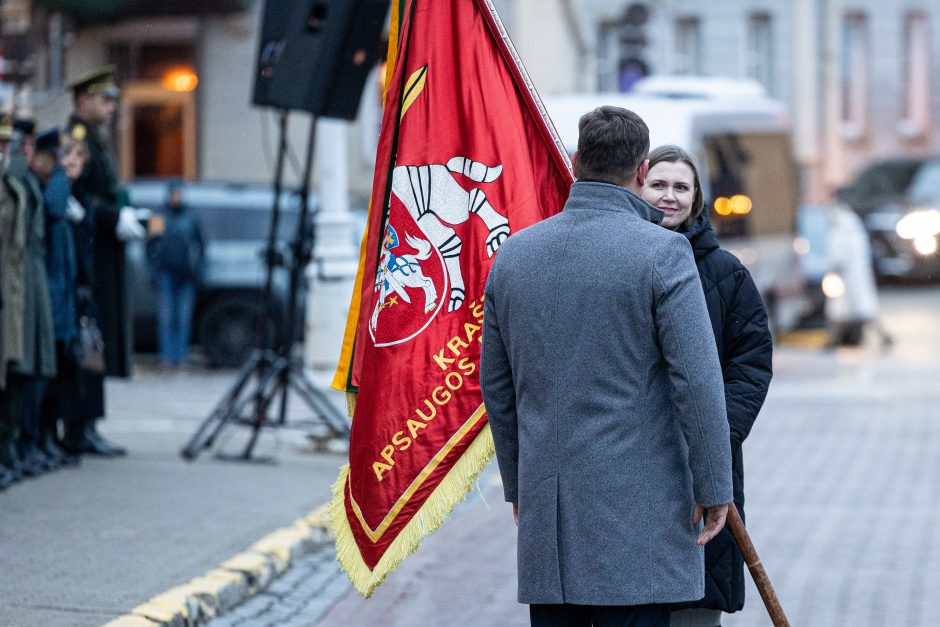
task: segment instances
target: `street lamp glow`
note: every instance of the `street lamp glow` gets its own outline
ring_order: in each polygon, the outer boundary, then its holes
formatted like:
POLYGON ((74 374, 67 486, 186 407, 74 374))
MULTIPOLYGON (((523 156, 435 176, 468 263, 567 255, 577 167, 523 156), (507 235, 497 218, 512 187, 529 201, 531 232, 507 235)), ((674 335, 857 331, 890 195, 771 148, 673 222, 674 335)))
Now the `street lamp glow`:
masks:
POLYGON ((732 213, 731 199, 722 196, 715 199, 714 204, 714 209, 719 215, 726 216, 732 213))
POLYGON ((747 215, 752 210, 752 201, 748 196, 739 194, 731 197, 730 201, 731 211, 737 215, 747 215))
POLYGON ((194 90, 198 84, 198 77, 192 69, 188 68, 174 68, 167 72, 162 79, 162 83, 164 87, 172 91, 179 92, 189 92, 194 90))
POLYGON ((794 240, 793 245, 794 250, 797 254, 801 255, 805 255, 809 253, 811 249, 810 241, 803 237, 799 237, 794 240))

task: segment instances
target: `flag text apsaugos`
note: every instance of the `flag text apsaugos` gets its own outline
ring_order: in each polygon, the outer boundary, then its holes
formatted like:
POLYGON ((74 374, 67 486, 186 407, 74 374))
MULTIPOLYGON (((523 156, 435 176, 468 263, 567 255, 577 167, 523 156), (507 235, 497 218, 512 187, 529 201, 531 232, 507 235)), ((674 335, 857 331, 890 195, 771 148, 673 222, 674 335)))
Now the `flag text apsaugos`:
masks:
POLYGON ((465 378, 478 374, 479 349, 473 351, 473 358, 463 354, 475 343, 479 344, 482 337, 483 297, 471 304, 471 311, 474 321, 464 323, 461 334, 451 338, 442 349, 431 355, 434 362, 446 373, 441 383, 437 385, 415 410, 414 416, 407 419, 404 429, 395 432, 381 451, 372 465, 377 481, 381 482, 385 476, 395 465, 395 453, 407 451, 413 443, 437 416, 439 407, 444 407, 465 384, 465 378))

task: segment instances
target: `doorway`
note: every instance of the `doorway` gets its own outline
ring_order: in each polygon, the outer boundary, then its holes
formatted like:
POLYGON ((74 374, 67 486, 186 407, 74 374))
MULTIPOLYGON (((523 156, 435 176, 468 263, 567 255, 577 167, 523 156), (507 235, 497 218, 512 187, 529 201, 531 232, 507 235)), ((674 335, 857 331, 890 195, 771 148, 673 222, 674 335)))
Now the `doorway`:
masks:
POLYGON ((122 96, 121 169, 121 179, 181 177, 191 181, 197 177, 196 156, 196 123, 194 93, 190 91, 184 92, 171 91, 157 82, 145 81, 134 81, 124 87, 122 96))

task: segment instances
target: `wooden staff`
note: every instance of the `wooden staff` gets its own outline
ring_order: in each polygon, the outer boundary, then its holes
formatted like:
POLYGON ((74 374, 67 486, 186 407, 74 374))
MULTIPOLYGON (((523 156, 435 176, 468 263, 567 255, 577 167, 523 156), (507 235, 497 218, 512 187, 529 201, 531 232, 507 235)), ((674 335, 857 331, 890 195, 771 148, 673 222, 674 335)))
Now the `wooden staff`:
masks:
POLYGON ((774 626, 775 627, 790 627, 789 623, 782 607, 741 518, 735 504, 731 502, 727 517, 727 524, 738 545, 774 626))

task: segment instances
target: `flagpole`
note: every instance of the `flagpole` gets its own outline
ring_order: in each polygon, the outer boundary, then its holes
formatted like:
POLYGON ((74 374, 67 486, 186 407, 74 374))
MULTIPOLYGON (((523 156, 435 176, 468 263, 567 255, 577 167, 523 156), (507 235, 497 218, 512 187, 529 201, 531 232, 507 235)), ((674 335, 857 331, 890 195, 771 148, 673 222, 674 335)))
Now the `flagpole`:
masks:
POLYGON ((765 605, 774 627, 786 627, 790 625, 778 598, 740 515, 734 503, 731 503, 728 513, 727 524, 739 547, 761 597, 765 605))
MULTIPOLYGON (((412 0, 403 7, 407 9, 407 22, 405 14, 400 16, 399 35, 401 53, 396 54, 396 65, 402 63, 401 84, 398 94, 398 101, 396 105, 396 122, 387 168, 387 173, 381 209, 381 219, 379 223, 379 233, 383 233, 389 215, 392 187, 392 178, 397 159, 401 120, 405 94, 405 85, 408 78, 408 65, 412 25, 415 10, 418 0, 412 0), (401 30, 403 30, 406 24, 407 28, 401 36, 401 30)), ((380 251, 382 239, 381 235, 378 239, 380 251)), ((386 107, 390 103, 386 102, 386 107)))

